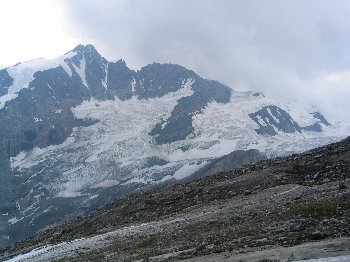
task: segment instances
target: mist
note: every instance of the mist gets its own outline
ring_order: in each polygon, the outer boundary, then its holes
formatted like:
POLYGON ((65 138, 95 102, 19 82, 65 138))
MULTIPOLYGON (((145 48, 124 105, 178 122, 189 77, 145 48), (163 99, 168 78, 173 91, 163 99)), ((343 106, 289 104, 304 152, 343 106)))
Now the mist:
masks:
POLYGON ((350 42, 350 1, 290 1, 272 0, 262 1, 190 0, 127 0, 107 1, 65 0, 66 17, 73 34, 83 42, 93 44, 108 60, 124 59, 130 68, 137 69, 154 62, 179 64, 193 70, 204 78, 217 80, 236 90, 258 90, 275 99, 286 101, 299 101, 314 105, 330 118, 341 118, 349 120, 350 102, 350 50, 348 46, 350 42))

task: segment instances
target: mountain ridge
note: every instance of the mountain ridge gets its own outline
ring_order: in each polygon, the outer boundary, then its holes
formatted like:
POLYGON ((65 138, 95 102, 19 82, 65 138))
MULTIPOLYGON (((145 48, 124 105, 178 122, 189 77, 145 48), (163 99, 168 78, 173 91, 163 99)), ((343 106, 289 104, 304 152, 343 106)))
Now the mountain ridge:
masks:
POLYGON ((237 150, 257 149, 268 158, 307 150, 317 146, 340 140, 350 129, 342 129, 337 125, 330 126, 322 114, 313 108, 280 103, 255 92, 238 92, 216 81, 203 79, 194 72, 178 65, 156 63, 143 67, 138 71, 130 70, 123 61, 109 62, 99 54, 93 46, 81 45, 57 59, 31 61, 0 70, 0 187, 1 195, 0 214, 0 246, 4 246, 28 236, 45 226, 70 217, 84 214, 104 205, 114 199, 138 189, 171 181, 178 182, 188 177, 218 158, 237 150), (289 124, 291 120, 298 124, 299 128, 290 129, 289 124), (270 131, 263 134, 256 132, 259 127, 270 131), (307 130, 300 128, 310 126, 307 130))

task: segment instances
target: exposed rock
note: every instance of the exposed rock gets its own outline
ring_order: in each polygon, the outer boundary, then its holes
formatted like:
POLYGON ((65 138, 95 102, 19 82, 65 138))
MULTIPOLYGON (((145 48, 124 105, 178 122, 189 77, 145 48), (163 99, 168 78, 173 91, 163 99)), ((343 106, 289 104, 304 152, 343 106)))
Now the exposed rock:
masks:
POLYGON ((301 130, 300 126, 296 123, 286 111, 276 106, 267 106, 256 112, 248 115, 261 127, 255 131, 262 135, 273 135, 277 134, 273 127, 286 133, 300 132, 301 130))

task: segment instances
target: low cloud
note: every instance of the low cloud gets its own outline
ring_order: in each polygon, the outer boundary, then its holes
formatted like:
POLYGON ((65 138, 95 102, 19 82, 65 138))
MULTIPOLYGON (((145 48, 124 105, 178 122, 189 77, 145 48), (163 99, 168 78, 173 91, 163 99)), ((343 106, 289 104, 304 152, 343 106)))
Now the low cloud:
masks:
POLYGON ((84 41, 93 43, 109 60, 124 59, 131 68, 136 69, 153 62, 180 64, 195 71, 203 77, 220 81, 237 90, 261 90, 271 97, 284 100, 298 100, 316 105, 330 117, 339 116, 349 119, 350 104, 346 101, 349 97, 350 82, 347 75, 350 70, 350 15, 350 1, 298 0, 294 1, 274 0, 261 1, 219 0, 121 0, 92 1, 82 0, 66 1, 67 17, 73 32, 84 41))

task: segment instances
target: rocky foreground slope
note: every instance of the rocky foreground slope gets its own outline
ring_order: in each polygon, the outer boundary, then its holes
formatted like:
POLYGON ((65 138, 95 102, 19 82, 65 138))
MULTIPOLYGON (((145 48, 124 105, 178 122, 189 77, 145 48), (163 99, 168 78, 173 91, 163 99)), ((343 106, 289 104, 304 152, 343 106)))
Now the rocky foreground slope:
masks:
POLYGON ((55 226, 2 252, 1 259, 11 258, 16 255, 28 253, 35 248, 40 248, 26 255, 19 256, 25 261, 46 261, 50 260, 65 261, 152 261, 176 260, 187 259, 197 261, 229 260, 234 261, 268 261, 272 259, 287 261, 331 256, 350 255, 350 137, 343 141, 316 149, 303 154, 263 161, 231 171, 207 176, 199 180, 158 190, 135 193, 116 201, 84 218, 78 218, 66 224, 55 226))

